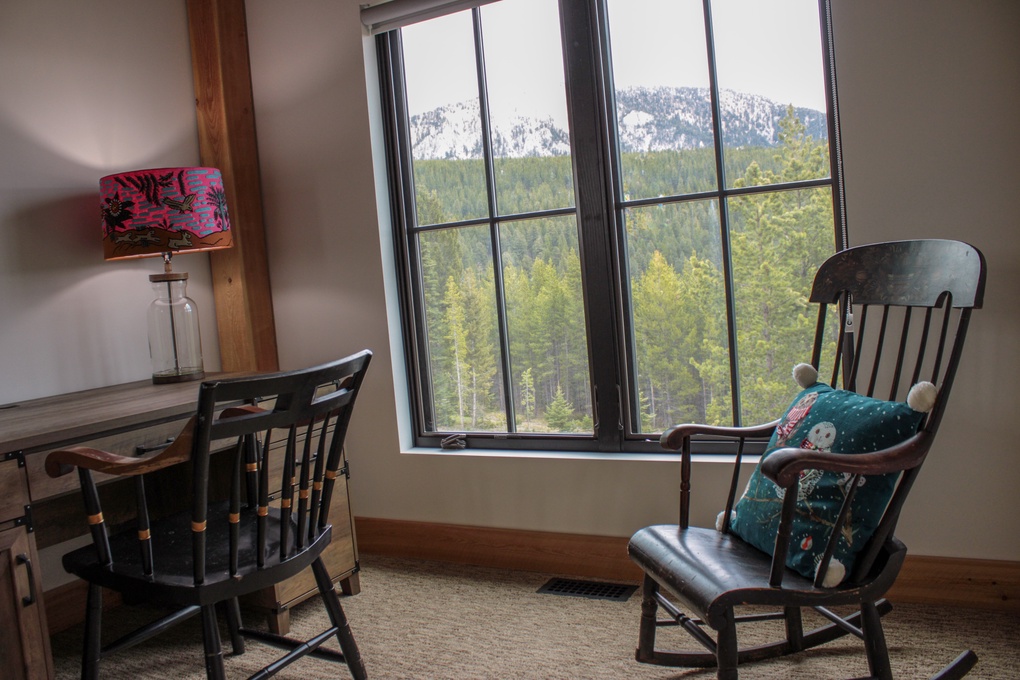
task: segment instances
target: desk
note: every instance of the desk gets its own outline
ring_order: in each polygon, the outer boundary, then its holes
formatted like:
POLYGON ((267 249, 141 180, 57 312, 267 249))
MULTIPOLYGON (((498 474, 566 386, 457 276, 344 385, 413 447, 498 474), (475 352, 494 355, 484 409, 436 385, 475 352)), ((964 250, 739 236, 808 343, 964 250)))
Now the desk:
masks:
MULTIPOLYGON (((37 549, 64 541, 87 532, 76 474, 50 479, 43 468, 47 451, 80 443, 125 455, 139 455, 162 446, 177 433, 196 408, 199 382, 154 385, 147 380, 0 406, 0 621, 17 622, 16 635, 0 635, 0 660, 15 679, 52 678, 53 670, 37 549), (80 523, 66 521, 70 508, 81 518, 80 523)), ((346 595, 359 592, 357 554, 346 484, 337 484, 331 516, 334 527, 332 543, 323 554, 327 567, 346 595)), ((317 592, 310 569, 277 587, 253 594, 248 603, 267 611, 271 630, 285 634, 289 628, 289 607, 317 592)))

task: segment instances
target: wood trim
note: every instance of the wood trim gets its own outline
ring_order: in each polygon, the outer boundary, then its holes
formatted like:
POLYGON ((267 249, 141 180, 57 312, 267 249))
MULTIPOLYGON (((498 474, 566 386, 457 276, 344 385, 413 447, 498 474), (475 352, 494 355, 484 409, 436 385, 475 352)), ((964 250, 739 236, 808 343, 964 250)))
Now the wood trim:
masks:
POLYGON ((1008 612, 1020 614, 1020 562, 911 555, 908 554, 903 568, 889 595, 892 601, 967 607, 1008 612))
POLYGON ((220 169, 226 192, 234 244, 232 248, 210 252, 210 257, 222 369, 226 371, 276 371, 279 365, 269 274, 247 36, 244 0, 187 0, 201 163, 220 169))
POLYGON ((575 576, 640 582, 641 570, 629 560, 626 550, 627 538, 543 532, 355 517, 359 555, 372 554, 470 564, 480 566, 528 571, 537 571, 575 576))
MULTIPOLYGON (((406 558, 434 560, 491 567, 640 583, 641 571, 627 556, 627 538, 556 533, 357 517, 358 551, 362 556, 374 554, 406 558)), ((897 582, 888 593, 893 602, 947 605, 1020 613, 1020 562, 908 555, 897 582)))

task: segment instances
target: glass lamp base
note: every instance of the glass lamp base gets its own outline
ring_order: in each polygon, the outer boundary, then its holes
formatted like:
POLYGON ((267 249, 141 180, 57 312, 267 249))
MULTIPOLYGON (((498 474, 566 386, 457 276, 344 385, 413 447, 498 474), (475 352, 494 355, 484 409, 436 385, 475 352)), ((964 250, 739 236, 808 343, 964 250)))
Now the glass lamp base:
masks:
POLYGON ((172 383, 199 380, 205 377, 201 348, 198 313, 194 302, 186 296, 185 291, 188 273, 166 272, 148 276, 156 295, 148 310, 149 348, 152 361, 152 383, 172 383))

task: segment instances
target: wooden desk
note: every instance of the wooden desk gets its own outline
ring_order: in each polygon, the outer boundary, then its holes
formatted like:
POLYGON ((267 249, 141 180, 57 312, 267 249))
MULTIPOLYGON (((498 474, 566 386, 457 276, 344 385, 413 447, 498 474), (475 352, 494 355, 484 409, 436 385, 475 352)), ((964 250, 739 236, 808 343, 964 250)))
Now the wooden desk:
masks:
MULTIPOLYGON (((53 670, 37 549, 59 543, 87 532, 76 474, 53 479, 45 474, 44 462, 47 451, 79 443, 125 455, 140 455, 166 444, 196 410, 199 382, 154 385, 148 380, 0 406, 0 621, 17 622, 16 635, 0 635, 0 666, 17 678, 52 678, 53 670), (69 516, 82 518, 80 522, 66 521, 69 516)), ((323 556, 331 574, 347 595, 359 592, 357 554, 346 484, 338 484, 331 514, 334 527, 332 542, 323 556)), ((285 634, 289 628, 289 607, 317 592, 310 569, 275 588, 253 594, 249 603, 268 612, 271 629, 285 634)))

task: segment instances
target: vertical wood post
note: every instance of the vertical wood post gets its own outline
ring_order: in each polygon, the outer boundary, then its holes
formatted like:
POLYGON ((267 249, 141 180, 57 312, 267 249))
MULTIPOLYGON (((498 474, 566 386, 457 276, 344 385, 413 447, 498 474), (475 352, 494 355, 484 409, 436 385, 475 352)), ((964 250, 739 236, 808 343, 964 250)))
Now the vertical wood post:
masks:
POLYGON ((209 253, 211 266, 222 369, 226 371, 274 371, 279 367, 269 276, 251 82, 244 0, 187 0, 201 163, 221 170, 227 199, 234 244, 232 248, 209 253))

